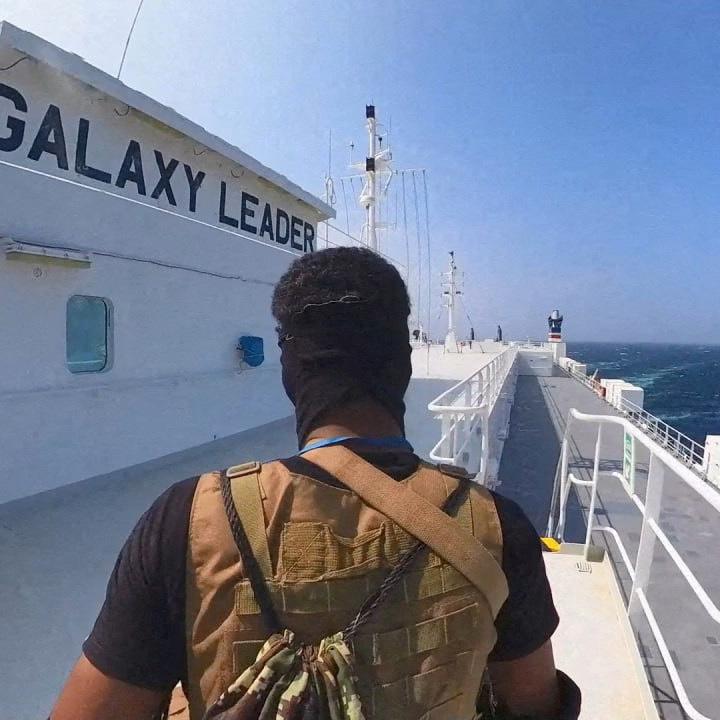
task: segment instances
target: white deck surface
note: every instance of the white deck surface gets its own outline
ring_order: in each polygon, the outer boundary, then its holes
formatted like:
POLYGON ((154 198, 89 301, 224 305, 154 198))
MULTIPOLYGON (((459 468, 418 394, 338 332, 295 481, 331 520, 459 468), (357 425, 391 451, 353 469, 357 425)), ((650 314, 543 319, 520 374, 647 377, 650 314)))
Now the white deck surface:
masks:
POLYGON ((636 645, 624 611, 612 568, 607 558, 599 563, 585 563, 581 556, 558 553, 545 553, 546 566, 561 624, 553 637, 556 666, 571 676, 581 689, 583 698, 580 720, 607 720, 612 717, 624 720, 657 720, 658 715, 652 700, 636 645))
POLYGON ((443 346, 437 345, 416 347, 413 351, 412 356, 413 378, 438 378, 455 379, 456 382, 469 376, 474 372, 487 364, 502 351, 508 348, 498 343, 488 342, 474 342, 471 349, 467 346, 462 348, 462 352, 450 353, 444 351, 443 346))

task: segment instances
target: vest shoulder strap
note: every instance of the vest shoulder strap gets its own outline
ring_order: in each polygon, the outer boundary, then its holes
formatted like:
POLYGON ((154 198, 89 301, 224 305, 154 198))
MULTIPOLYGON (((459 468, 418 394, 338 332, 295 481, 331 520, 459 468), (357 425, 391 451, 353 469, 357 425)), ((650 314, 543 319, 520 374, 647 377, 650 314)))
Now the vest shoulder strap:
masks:
POLYGON ((264 577, 268 579, 273 577, 273 572, 266 529, 259 478, 261 469, 261 465, 258 461, 230 467, 226 472, 230 485, 233 503, 248 540, 253 554, 264 577))

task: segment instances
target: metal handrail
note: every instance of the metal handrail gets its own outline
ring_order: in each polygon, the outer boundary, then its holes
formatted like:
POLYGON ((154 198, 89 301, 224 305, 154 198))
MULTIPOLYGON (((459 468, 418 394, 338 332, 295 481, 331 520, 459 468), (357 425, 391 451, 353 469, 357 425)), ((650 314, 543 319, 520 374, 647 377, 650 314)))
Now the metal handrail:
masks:
POLYGON ((704 478, 705 474, 703 466, 705 447, 661 419, 645 410, 626 398, 621 398, 619 410, 627 415, 631 420, 635 424, 653 437, 662 445, 672 452, 679 459, 693 469, 704 478))
POLYGON ((507 347, 491 361, 445 391, 428 404, 428 408, 441 422, 441 437, 429 453, 430 458, 436 462, 465 465, 460 460, 475 439, 479 447, 479 461, 476 468, 466 468, 479 473, 481 483, 486 476, 490 458, 489 437, 489 417, 502 392, 516 371, 517 348, 507 347))
POLYGON ((720 625, 720 611, 659 525, 665 470, 670 470, 712 506, 716 511, 720 512, 720 494, 700 478, 668 449, 626 417, 587 414, 571 408, 568 418, 553 493, 550 514, 548 519, 547 534, 563 540, 567 504, 572 485, 587 485, 591 492, 584 551, 587 560, 594 530, 609 534, 614 540, 632 581, 632 586, 627 609, 628 615, 644 614, 659 648, 682 708, 691 720, 712 720, 696 709, 689 700, 677 668, 646 594, 656 539, 660 542, 711 619, 720 625), (595 508, 599 481, 604 478, 613 478, 619 482, 643 517, 639 547, 634 564, 615 529, 608 526, 595 525, 595 508), (641 443, 651 454, 644 502, 637 494, 633 477, 627 478, 620 472, 601 472, 599 468, 603 425, 618 425, 637 442, 641 443), (598 430, 594 458, 592 480, 580 480, 569 471, 568 446, 572 421, 597 424, 598 430))
POLYGON ((619 405, 614 405, 601 394, 601 384, 596 380, 570 367, 568 371, 570 375, 594 392, 598 393, 606 402, 629 418, 637 427, 648 434, 669 451, 702 479, 707 481, 707 472, 704 466, 705 447, 661 419, 645 410, 626 398, 620 397, 619 405))
POLYGON ((570 366, 567 371, 571 376, 595 392, 599 392, 601 384, 585 373, 578 372, 574 367, 570 366))
POLYGON ((530 340, 524 341, 501 341, 503 345, 516 348, 527 349, 552 350, 554 343, 544 341, 530 340))

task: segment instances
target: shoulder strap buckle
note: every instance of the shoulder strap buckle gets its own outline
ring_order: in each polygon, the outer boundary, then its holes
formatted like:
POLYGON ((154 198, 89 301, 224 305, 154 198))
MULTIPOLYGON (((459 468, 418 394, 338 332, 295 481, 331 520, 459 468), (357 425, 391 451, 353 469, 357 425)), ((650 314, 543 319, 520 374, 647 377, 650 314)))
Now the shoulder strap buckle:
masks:
POLYGON ((251 474, 259 471, 261 467, 261 463, 257 461, 252 461, 229 467, 226 472, 227 477, 230 479, 251 474))
POLYGON ((439 471, 445 475, 459 479, 473 480, 473 477, 465 468, 449 464, 438 464, 436 466, 439 471))

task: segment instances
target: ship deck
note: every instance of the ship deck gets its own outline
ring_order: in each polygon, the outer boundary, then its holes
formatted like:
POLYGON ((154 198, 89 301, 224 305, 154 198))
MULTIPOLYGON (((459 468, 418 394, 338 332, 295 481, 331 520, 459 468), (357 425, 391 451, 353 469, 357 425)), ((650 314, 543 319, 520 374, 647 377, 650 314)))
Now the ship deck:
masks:
MULTIPOLYGON (((0 656, 0 719, 30 720, 45 717, 79 652, 102 603, 107 582, 118 553, 134 524, 151 503, 173 483, 206 471, 256 459, 262 461, 289 456, 298 451, 293 417, 289 417, 207 444, 126 469, 0 505, 0 637, 3 641, 0 656)), ((439 436, 439 423, 430 416, 426 407, 431 400, 495 356, 492 346, 484 349, 477 343, 474 352, 444 358, 440 347, 413 353, 414 376, 406 397, 406 431, 419 455, 426 458, 439 436)))
MULTIPOLYGON (((557 368, 553 377, 519 376, 511 420, 510 433, 506 442, 498 475, 499 491, 518 502, 526 511, 540 534, 545 533, 554 477, 569 409, 573 407, 586 413, 617 414, 611 406, 573 378, 557 368)), ((720 675, 720 629, 707 615, 676 567, 660 544, 656 542, 648 598, 674 658, 691 702, 708 717, 717 717, 717 679, 720 675)), ((720 544, 720 516, 679 478, 667 470, 660 524, 709 595, 717 604, 720 600, 720 575, 718 571, 718 548, 720 544)), ((632 560, 636 557, 640 536, 641 516, 617 481, 610 479, 599 486, 596 513, 601 524, 613 527, 619 534, 632 560)), ((644 617, 640 616, 632 621, 660 716, 667 720, 686 717, 681 709, 656 644, 644 617)), ((589 424, 573 423, 570 439, 570 469, 578 478, 591 479, 597 429, 589 424)), ((589 488, 578 488, 569 505, 565 537, 569 541, 584 542, 586 527, 583 519, 589 505, 589 488)), ((606 425, 601 446, 601 471, 622 470, 622 428, 606 425)), ((593 542, 606 549, 617 574, 625 601, 632 585, 613 540, 603 533, 593 534, 593 542)), ((648 468, 648 453, 638 446, 636 461, 636 481, 643 492, 648 468)), ((596 653, 598 637, 594 631, 587 631, 582 640, 585 654, 596 653)), ((583 688, 586 695, 593 689, 583 688)))
MULTIPOLYGON (((140 514, 172 483, 206 470, 253 459, 264 460, 291 455, 296 449, 293 419, 285 418, 207 445, 0 506, 0 635, 4 640, 0 663, 0 703, 2 717, 24 720, 44 717, 92 625, 104 595, 106 582, 120 548, 140 514)), ((611 408, 572 378, 560 375, 549 378, 519 376, 510 430, 499 472, 500 491, 519 502, 540 532, 544 531, 562 435, 569 407, 608 414, 611 408)), ((620 624, 610 640, 597 618, 618 615, 618 603, 607 594, 599 593, 593 583, 605 582, 601 566, 593 565, 594 579, 576 574, 575 560, 553 555, 546 560, 562 620, 556 641, 559 666, 581 681, 586 702, 584 720, 605 718, 606 699, 633 685, 632 657, 620 624), (595 674, 588 675, 589 658, 596 657, 595 674)), ((679 576, 661 559, 654 565, 650 594, 677 658, 692 700, 704 711, 711 707, 720 658, 717 630, 709 627, 679 576), (685 598, 682 613, 677 613, 679 598, 685 598)), ((439 423, 428 414, 427 403, 493 357, 493 348, 478 347, 471 353, 438 364, 437 353, 413 355, 414 376, 407 397, 407 432, 419 455, 426 457, 439 435, 439 423)), ((680 484, 667 481, 663 527, 677 536, 677 545, 713 598, 720 596, 719 579, 712 573, 720 528, 710 512, 680 484)), ((631 552, 637 545, 640 520, 620 487, 602 487, 599 505, 605 521, 618 529, 631 552)), ((655 696, 664 718, 683 718, 647 628, 639 624, 640 637, 655 696)), ((571 465, 575 473, 587 476, 592 464, 594 432, 580 425, 573 432, 571 465)), ((582 540, 585 530, 580 509, 588 500, 579 496, 570 514, 567 539, 582 540)), ((608 431, 603 448, 604 466, 621 466, 621 439, 608 431)), ((634 712, 622 715, 625 720, 641 719, 643 703, 636 699, 634 712)), ((627 578, 621 569, 622 591, 627 591, 627 578)), ((639 473, 648 460, 639 456, 639 473)), ((610 562, 618 560, 610 547, 610 562)))

